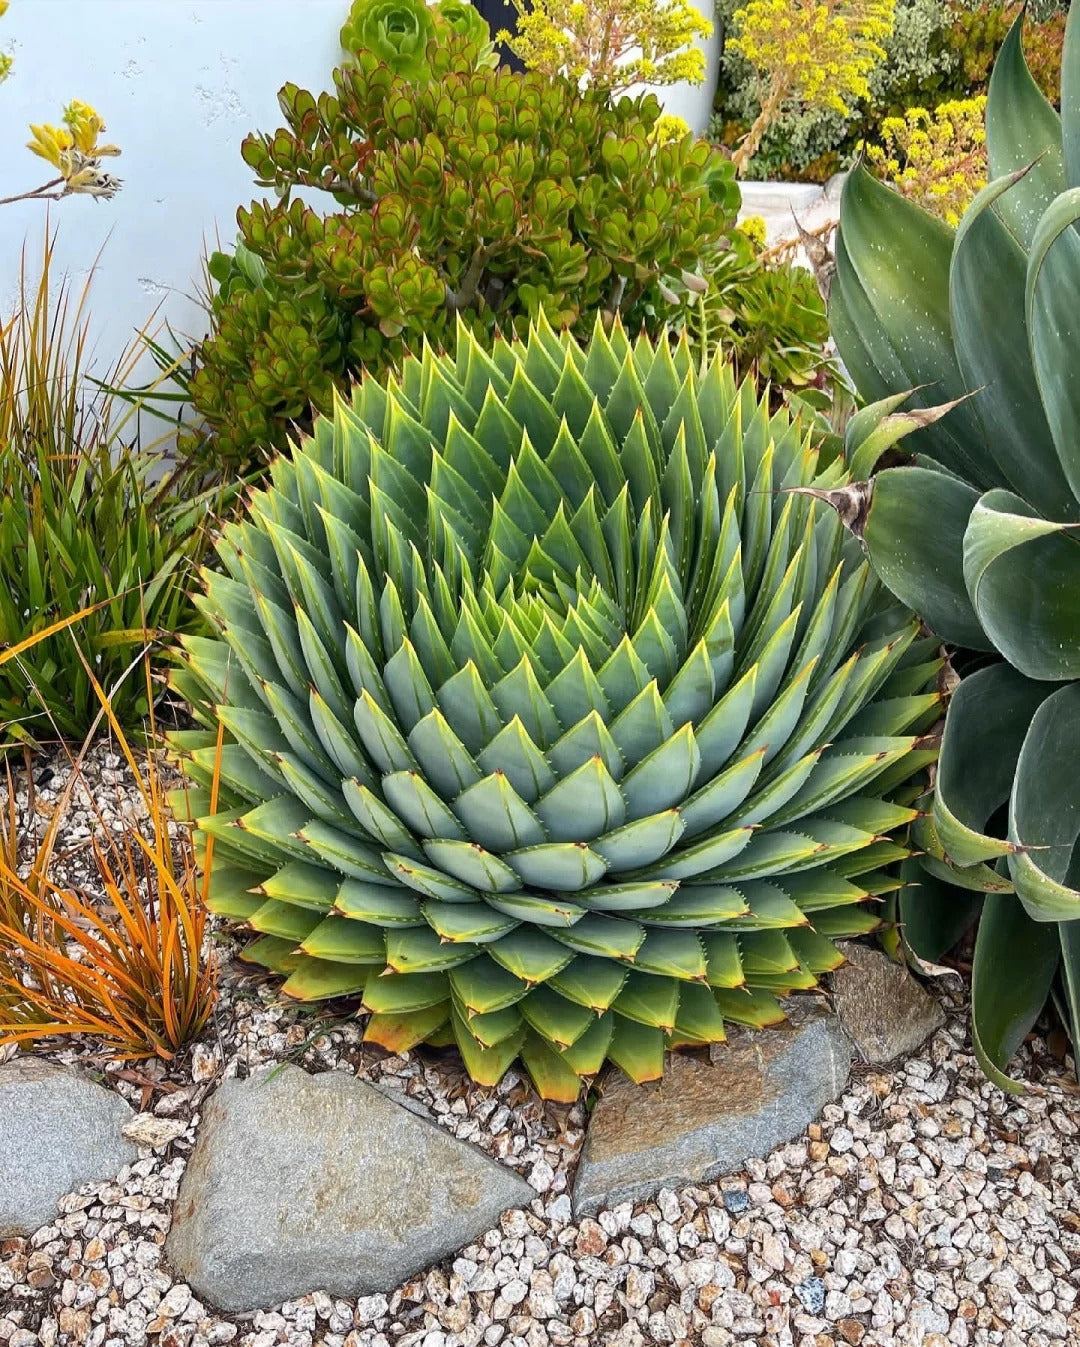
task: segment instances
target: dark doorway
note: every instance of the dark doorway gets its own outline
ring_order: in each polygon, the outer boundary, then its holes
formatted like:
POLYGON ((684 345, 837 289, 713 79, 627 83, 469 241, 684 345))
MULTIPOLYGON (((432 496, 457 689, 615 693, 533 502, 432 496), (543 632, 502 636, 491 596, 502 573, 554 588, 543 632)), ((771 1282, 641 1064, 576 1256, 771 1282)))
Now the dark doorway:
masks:
MULTIPOLYGON (((474 0, 476 8, 488 23, 493 39, 499 31, 505 30, 515 34, 517 30, 517 10, 509 0, 474 0)), ((524 67, 519 58, 507 49, 504 44, 498 44, 497 50, 501 64, 515 70, 521 71, 524 67)))

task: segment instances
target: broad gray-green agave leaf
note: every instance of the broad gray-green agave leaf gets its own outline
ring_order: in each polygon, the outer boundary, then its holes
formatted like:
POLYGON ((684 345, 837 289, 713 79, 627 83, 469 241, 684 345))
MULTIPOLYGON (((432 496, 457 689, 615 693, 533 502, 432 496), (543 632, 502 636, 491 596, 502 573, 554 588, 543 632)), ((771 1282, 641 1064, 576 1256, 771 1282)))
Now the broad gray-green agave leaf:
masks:
POLYGON ((455 359, 427 351, 384 385, 369 378, 286 459, 219 543, 223 574, 208 573, 202 607, 219 635, 186 641, 177 680, 208 725, 177 740, 200 790, 190 800, 212 860, 210 906, 260 932, 247 954, 286 975, 285 991, 304 1000, 362 993, 368 1038, 392 1049, 455 1041, 475 1079, 494 1083, 518 1056, 545 1097, 568 1099, 609 1058, 639 1082, 661 1075, 665 1048, 721 1041, 726 1020, 761 1026, 783 1017, 776 1000, 841 962, 829 938, 872 929, 878 919, 863 901, 890 886, 882 867, 906 853, 885 835, 909 824, 913 787, 895 794, 931 756, 917 740, 936 714, 935 652, 877 582, 835 517, 796 488, 830 489, 841 479, 836 466, 822 473, 806 436, 717 360, 698 372, 685 345, 631 343, 619 326, 583 347, 540 324, 525 342, 498 342, 490 355, 462 330, 455 359), (218 719, 226 732, 216 812, 209 805, 218 719))
MULTIPOLYGON (((926 871, 900 900, 906 942, 920 958, 935 961, 976 922, 972 1002, 973 1041, 985 1070, 1002 1088, 1016 1088, 1004 1071, 1050 997, 1056 1001, 1077 1047, 1080 1035, 1080 538, 1080 9, 1068 17, 1062 60, 1060 116, 1028 71, 1022 48, 1023 15, 1016 19, 995 62, 985 115, 990 179, 954 231, 858 168, 843 193, 830 319, 840 353, 861 394, 909 425, 917 461, 885 466, 854 488, 863 505, 860 527, 872 563, 886 584, 945 640, 981 653, 950 702, 932 810, 915 831, 926 871), (910 411, 895 412, 911 389, 910 411)), ((889 437, 866 440, 851 462, 857 476, 873 472, 889 437)))

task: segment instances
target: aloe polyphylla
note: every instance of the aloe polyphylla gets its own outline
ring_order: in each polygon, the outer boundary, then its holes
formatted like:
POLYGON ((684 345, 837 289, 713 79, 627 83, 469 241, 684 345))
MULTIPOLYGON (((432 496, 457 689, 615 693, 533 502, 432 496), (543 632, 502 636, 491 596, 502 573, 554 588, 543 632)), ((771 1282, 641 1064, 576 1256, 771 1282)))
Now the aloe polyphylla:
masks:
POLYGON ((936 649, 873 577, 854 539, 807 495, 841 480, 836 463, 822 471, 807 436, 718 359, 698 370, 686 344, 630 342, 619 324, 582 345, 541 323, 524 339, 483 349, 463 327, 454 358, 427 350, 382 383, 369 377, 274 468, 243 519, 226 527, 201 603, 218 636, 185 638, 176 680, 207 726, 177 738, 192 778, 208 778, 216 724, 226 727, 220 808, 197 819, 202 837, 215 839, 209 906, 257 931, 248 956, 287 975, 285 992, 306 1000, 362 993, 368 1039, 394 1050, 455 1042, 473 1078, 493 1084, 519 1056, 543 1096, 570 1100, 608 1058, 638 1082, 661 1076, 666 1048, 719 1042, 729 1021, 762 1026, 783 1018, 778 999, 842 962, 830 938, 874 929, 879 918, 865 900, 890 888, 886 866, 906 850, 886 835, 913 820, 914 775, 933 757, 923 735, 938 713, 936 649))

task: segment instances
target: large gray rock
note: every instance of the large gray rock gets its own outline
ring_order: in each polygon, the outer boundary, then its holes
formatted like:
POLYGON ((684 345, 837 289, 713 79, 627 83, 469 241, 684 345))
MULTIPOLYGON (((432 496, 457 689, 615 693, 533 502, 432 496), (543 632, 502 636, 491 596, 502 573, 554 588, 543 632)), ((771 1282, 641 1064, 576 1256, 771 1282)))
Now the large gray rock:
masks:
POLYGON ((75 1071, 28 1056, 18 1056, 0 1067, 0 1238, 29 1234, 54 1219, 57 1200, 85 1183, 108 1179, 138 1156, 136 1147, 122 1138, 121 1128, 135 1116, 125 1100, 75 1071))
POLYGON ((711 1181, 801 1133, 827 1103, 837 1098, 847 1081, 851 1060, 851 1047, 836 1019, 814 1004, 794 1004, 789 1025, 755 1033, 734 1031, 728 1044, 715 1050, 715 1064, 685 1055, 670 1054, 662 1082, 638 1087, 620 1073, 610 1074, 590 1121, 574 1188, 574 1209, 579 1217, 628 1200, 644 1200, 660 1188, 711 1181))
POLYGON ((291 1065, 241 1081, 227 1080, 204 1107, 197 1142, 181 1184, 166 1252, 175 1270, 205 1299, 230 1312, 270 1306, 315 1290, 345 1297, 384 1291, 488 1231, 506 1208, 525 1206, 536 1194, 519 1176, 348 1074, 334 1072, 313 1076, 291 1065))
POLYGON ((878 950, 851 941, 840 945, 849 962, 832 974, 833 1005, 845 1030, 864 1059, 871 1064, 884 1064, 901 1055, 912 1053, 945 1022, 942 1005, 922 987, 904 966, 894 963, 878 950))

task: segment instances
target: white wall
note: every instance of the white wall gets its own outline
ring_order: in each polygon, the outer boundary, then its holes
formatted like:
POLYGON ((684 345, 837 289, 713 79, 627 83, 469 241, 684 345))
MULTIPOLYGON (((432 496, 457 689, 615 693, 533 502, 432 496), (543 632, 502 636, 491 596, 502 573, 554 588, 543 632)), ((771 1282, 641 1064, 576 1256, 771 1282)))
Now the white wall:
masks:
POLYGON ((657 91, 666 112, 684 119, 697 134, 705 134, 710 120, 719 72, 719 34, 716 29, 714 15, 715 7, 714 0, 692 0, 695 8, 714 26, 709 38, 697 40, 696 45, 705 53, 706 77, 702 84, 695 85, 684 82, 657 91))
MULTIPOLYGON (((25 149, 28 122, 59 121, 63 104, 74 96, 94 105, 107 122, 109 140, 121 145, 122 156, 103 165, 123 178, 125 187, 111 203, 75 195, 51 206, 59 265, 80 279, 103 246, 93 290, 94 325, 100 357, 110 361, 161 302, 174 328, 201 337, 202 318, 192 297, 200 278, 203 243, 213 249, 216 237, 232 245, 236 207, 261 194, 240 154, 241 140, 251 130, 272 130, 282 123, 275 95, 288 79, 316 92, 327 87, 340 52, 337 35, 347 4, 342 0, 13 0, 0 25, 0 46, 14 54, 15 69, 0 90, 0 196, 37 186, 48 178, 50 166, 25 149)), ((24 236, 38 253, 45 208, 35 201, 0 207, 0 313, 9 314, 24 236)))
MULTIPOLYGON (((275 95, 288 79, 315 92, 332 86, 332 71, 341 54, 337 36, 349 0, 13 0, 0 25, 0 47, 11 52, 17 65, 0 92, 0 197, 37 186, 48 178, 50 166, 23 148, 29 122, 58 122, 63 104, 73 97, 91 103, 108 123, 107 139, 122 146, 122 156, 103 165, 123 178, 124 188, 111 203, 74 195, 50 207, 57 230, 56 263, 79 281, 103 248, 94 283, 92 311, 99 361, 109 364, 157 308, 180 334, 201 338, 205 320, 193 296, 200 282, 202 250, 235 239, 235 210, 261 194, 239 150, 247 132, 274 130, 282 121, 275 95)), ((32 261, 39 253, 45 207, 37 201, 0 207, 0 315, 10 314, 23 239, 30 241, 32 261)), ((711 103, 711 85, 696 89, 680 86, 662 92, 668 108, 703 130, 711 103)), ((712 0, 696 0, 706 11, 712 0)))

